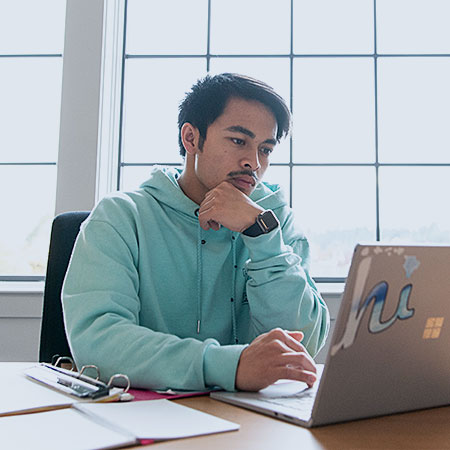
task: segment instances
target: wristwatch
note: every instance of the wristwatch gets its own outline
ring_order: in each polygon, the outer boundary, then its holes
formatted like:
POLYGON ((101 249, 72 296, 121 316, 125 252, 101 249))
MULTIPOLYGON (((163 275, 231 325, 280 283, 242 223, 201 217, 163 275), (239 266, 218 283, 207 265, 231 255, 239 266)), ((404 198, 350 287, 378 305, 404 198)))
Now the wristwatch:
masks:
POLYGON ((242 232, 245 236, 256 237, 263 234, 266 234, 273 230, 279 226, 279 222, 272 210, 266 210, 259 214, 256 219, 256 222, 242 232))

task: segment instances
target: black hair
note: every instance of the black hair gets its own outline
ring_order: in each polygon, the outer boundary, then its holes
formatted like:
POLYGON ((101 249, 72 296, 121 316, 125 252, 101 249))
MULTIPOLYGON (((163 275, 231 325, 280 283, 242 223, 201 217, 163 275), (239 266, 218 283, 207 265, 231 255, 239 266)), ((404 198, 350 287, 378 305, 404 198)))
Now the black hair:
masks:
POLYGON ((184 157, 186 152, 181 139, 181 129, 184 123, 190 123, 198 129, 200 134, 200 150, 206 137, 208 127, 222 114, 230 98, 241 98, 247 100, 252 100, 260 102, 272 112, 277 122, 277 142, 283 136, 288 136, 291 122, 291 116, 288 106, 282 97, 275 92, 273 88, 261 81, 247 76, 231 73, 224 73, 213 76, 208 75, 196 82, 181 103, 179 107, 178 123, 179 135, 178 135, 180 154, 184 157))

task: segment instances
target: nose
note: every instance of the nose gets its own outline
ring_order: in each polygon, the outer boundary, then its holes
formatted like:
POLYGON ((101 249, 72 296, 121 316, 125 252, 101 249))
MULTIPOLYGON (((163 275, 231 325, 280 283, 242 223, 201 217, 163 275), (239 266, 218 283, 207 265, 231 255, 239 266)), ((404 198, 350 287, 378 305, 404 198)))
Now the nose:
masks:
POLYGON ((259 159, 259 153, 258 149, 254 150, 249 150, 248 154, 242 159, 241 163, 244 168, 254 171, 254 172, 260 169, 261 167, 259 159))

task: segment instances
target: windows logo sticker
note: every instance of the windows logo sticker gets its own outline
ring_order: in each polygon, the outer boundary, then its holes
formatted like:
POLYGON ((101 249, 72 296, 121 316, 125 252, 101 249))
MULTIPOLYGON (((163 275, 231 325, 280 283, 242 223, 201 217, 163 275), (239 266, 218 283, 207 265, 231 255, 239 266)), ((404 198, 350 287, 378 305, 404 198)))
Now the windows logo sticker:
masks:
POLYGON ((444 317, 429 317, 426 322, 426 323, 423 335, 423 339, 438 339, 443 325, 444 319, 444 317))

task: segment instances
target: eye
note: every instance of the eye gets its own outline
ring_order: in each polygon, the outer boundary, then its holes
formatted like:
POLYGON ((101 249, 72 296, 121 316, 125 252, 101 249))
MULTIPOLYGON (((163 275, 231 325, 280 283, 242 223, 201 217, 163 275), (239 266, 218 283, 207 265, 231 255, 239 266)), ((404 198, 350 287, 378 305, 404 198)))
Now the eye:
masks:
POLYGON ((230 138, 233 143, 237 145, 241 146, 245 144, 245 141, 243 139, 237 138, 230 138))
POLYGON ((260 152, 264 154, 265 156, 269 156, 273 151, 273 148, 271 147, 264 147, 260 149, 260 152))

